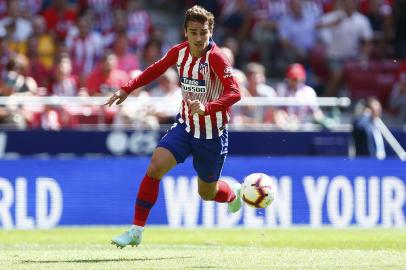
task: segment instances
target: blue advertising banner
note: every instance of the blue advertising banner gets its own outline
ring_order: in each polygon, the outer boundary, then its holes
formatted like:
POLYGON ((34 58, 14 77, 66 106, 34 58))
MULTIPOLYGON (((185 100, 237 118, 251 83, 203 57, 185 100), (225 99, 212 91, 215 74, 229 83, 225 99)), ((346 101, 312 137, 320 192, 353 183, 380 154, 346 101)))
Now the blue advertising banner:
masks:
MULTIPOLYGON (((166 225, 173 227, 230 227, 237 226, 260 227, 287 227, 296 225, 345 227, 350 226, 372 227, 377 226, 405 226, 406 202, 406 164, 393 158, 382 161, 368 159, 351 159, 329 157, 317 158, 228 157, 223 172, 223 178, 230 181, 241 181, 247 175, 254 172, 262 172, 272 176, 277 199, 266 209, 258 210, 245 206, 240 212, 233 214, 227 213, 227 205, 203 201, 198 197, 196 178, 190 158, 174 169, 161 181, 159 198, 150 215, 149 224, 166 225)), ((0 228, 13 229, 49 228, 64 225, 98 225, 131 224, 136 193, 149 161, 146 157, 132 158, 78 159, 65 160, 57 159, 25 159, 0 161, 0 228)))
MULTIPOLYGON (((150 155, 165 131, 148 131, 144 130, 130 131, 117 130, 113 131, 77 131, 71 130, 57 131, 30 130, 32 131, 0 131, 0 158, 10 158, 29 156, 101 156, 141 156, 150 155)), ((327 131, 313 132, 287 132, 231 131, 229 135, 229 151, 230 155, 256 156, 260 155, 297 156, 348 156, 349 148, 351 144, 351 134, 347 132, 331 132, 327 131)), ((404 148, 406 148, 406 132, 401 130, 393 130, 393 134, 404 148)), ((390 146, 386 145, 387 156, 396 156, 390 146)))
MULTIPOLYGON (((0 131, 0 158, 31 156, 39 155, 44 156, 56 156, 63 155, 86 156, 102 155, 117 156, 142 156, 151 154, 165 131, 145 131, 141 130, 133 131, 75 131, 71 130, 57 131, 30 130, 32 131, 0 131)), ((234 131, 229 133, 230 138, 229 147, 231 155, 321 155, 348 156, 350 134, 346 132, 252 132, 234 131)), ((406 143, 406 133, 395 134, 400 141, 406 143)), ((388 155, 393 154, 389 151, 388 155)))

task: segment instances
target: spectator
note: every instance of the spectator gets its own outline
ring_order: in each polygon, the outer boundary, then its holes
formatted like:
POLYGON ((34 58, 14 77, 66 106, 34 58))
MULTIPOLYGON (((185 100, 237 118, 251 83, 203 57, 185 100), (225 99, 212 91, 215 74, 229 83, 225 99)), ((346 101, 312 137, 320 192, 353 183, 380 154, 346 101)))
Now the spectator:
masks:
POLYGON ((145 10, 141 1, 128 1, 127 6, 128 13, 127 16, 128 24, 127 22, 128 30, 127 35, 130 41, 131 47, 139 49, 139 48, 143 48, 150 39, 150 35, 153 31, 153 27, 151 19, 149 13, 145 10))
POLYGON ((330 77, 327 84, 325 96, 337 96, 343 77, 343 66, 346 61, 354 59, 364 60, 368 59, 371 47, 372 31, 371 26, 367 18, 357 11, 356 1, 350 0, 340 0, 342 8, 327 14, 322 17, 316 26, 325 30, 321 33, 323 34, 326 50, 328 64, 330 72, 330 77))
MULTIPOLYGON (((309 53, 314 47, 316 40, 316 30, 315 28, 317 20, 313 13, 306 13, 302 6, 302 1, 298 0, 289 0, 289 12, 284 15, 281 20, 279 26, 280 41, 283 49, 282 53, 284 58, 285 63, 300 62, 306 64, 308 60, 309 53)), ((284 69, 286 69, 286 65, 284 65, 284 69)))
POLYGON ((10 0, 0 0, 0 19, 2 19, 7 16, 7 2, 10 0))
MULTIPOLYGON (((247 97, 275 97, 276 93, 274 89, 270 86, 266 84, 265 69, 261 64, 252 62, 247 65, 246 70, 246 76, 247 80, 246 85, 247 92, 242 91, 243 95, 247 97)), ((251 123, 259 123, 263 122, 264 115, 262 107, 250 106, 245 106, 240 108, 236 108, 235 111, 237 115, 234 118, 234 123, 242 124, 251 123)), ((240 79, 244 79, 244 78, 240 76, 240 79)))
MULTIPOLYGON (((93 111, 91 106, 74 106, 70 105, 54 106, 46 106, 44 112, 40 114, 40 116, 35 119, 36 123, 33 124, 43 129, 56 130, 63 128, 71 128, 75 126, 79 123, 82 116, 92 116, 93 111)), ((60 54, 56 62, 54 69, 53 79, 49 87, 49 94, 56 96, 87 96, 88 94, 85 88, 80 88, 77 77, 72 74, 72 64, 68 54, 60 54)))
POLYGON ((32 77, 37 83, 39 87, 48 87, 48 86, 50 82, 49 80, 50 76, 50 69, 49 69, 45 66, 41 60, 41 59, 38 54, 39 54, 38 50, 40 46, 40 41, 37 36, 33 35, 28 39, 27 44, 28 46, 27 55, 30 60, 29 62, 28 75, 32 77))
POLYGON ((57 48, 57 45, 53 37, 50 33, 46 31, 46 23, 43 17, 38 15, 33 18, 32 21, 33 31, 33 35, 36 40, 35 44, 30 44, 28 50, 28 51, 33 50, 37 56, 40 62, 49 70, 53 67, 56 52, 57 48))
POLYGON ((53 81, 50 86, 50 94, 58 96, 69 96, 86 95, 87 92, 82 90, 79 94, 79 87, 77 78, 72 73, 72 64, 70 59, 68 55, 61 55, 56 63, 54 76, 53 77, 53 81))
POLYGON ((174 122, 176 116, 179 112, 178 105, 181 102, 182 98, 181 90, 178 84, 179 78, 175 70, 170 68, 163 74, 158 79, 158 85, 150 90, 149 93, 151 97, 160 97, 165 99, 160 102, 153 103, 151 112, 158 120, 160 124, 170 124, 174 122))
POLYGON ((364 13, 370 21, 373 32, 373 42, 374 48, 373 52, 375 57, 388 57, 391 51, 389 45, 392 40, 393 42, 394 35, 393 18, 392 9, 391 5, 384 0, 369 0, 365 2, 365 8, 364 13))
POLYGON ((15 2, 19 2, 19 8, 22 12, 22 16, 28 19, 34 16, 39 14, 45 3, 43 3, 47 0, 20 0, 15 2))
POLYGON ((257 7, 255 1, 235 0, 225 0, 222 7, 220 18, 220 22, 224 28, 225 31, 224 36, 236 36, 239 43, 242 44, 243 42, 248 40, 251 26, 252 26, 254 15, 253 11, 257 7))
POLYGON ((247 81, 247 88, 249 96, 254 97, 275 97, 276 93, 274 89, 270 86, 266 84, 265 70, 264 66, 258 63, 252 62, 247 65, 246 69, 247 81))
POLYGON ((90 18, 86 16, 82 16, 77 23, 77 27, 72 27, 70 30, 69 35, 66 39, 66 45, 73 63, 73 70, 75 75, 79 76, 81 85, 84 83, 83 81, 86 76, 90 73, 100 59, 104 52, 104 45, 102 37, 99 33, 91 30, 91 23, 90 18))
POLYGON ((323 124, 325 119, 324 115, 317 103, 317 96, 315 90, 309 86, 305 84, 306 78, 306 72, 302 64, 295 63, 288 67, 285 77, 285 82, 277 85, 276 89, 279 97, 293 97, 297 100, 298 106, 294 106, 280 107, 270 115, 268 111, 268 117, 267 121, 275 122, 277 126, 283 129, 296 130, 302 124, 310 123, 314 122, 323 124), (305 103, 311 105, 300 105, 300 103, 305 103))
POLYGON ((31 77, 26 75, 28 70, 29 62, 27 57, 21 54, 17 54, 8 62, 6 66, 6 70, 3 74, 1 89, 1 95, 7 96, 14 95, 35 95, 37 92, 37 84, 35 80, 31 77))
POLYGON ((26 41, 29 36, 31 35, 32 31, 32 26, 30 22, 26 19, 22 17, 22 11, 19 6, 19 1, 7 1, 7 16, 0 21, 0 27, 5 27, 11 30, 10 37, 13 42, 22 42, 26 41))
POLYGON ((231 50, 232 55, 233 59, 233 64, 234 68, 239 68, 240 68, 240 70, 244 60, 246 59, 241 59, 240 47, 239 46, 237 39, 233 37, 227 37, 223 42, 223 47, 225 47, 231 50))
MULTIPOLYGON (((123 10, 119 9, 115 9, 113 13, 114 19, 113 28, 109 30, 111 31, 105 32, 103 34, 104 47, 109 49, 113 49, 114 43, 115 45, 116 39, 120 36, 126 36, 128 40, 127 31, 127 13, 123 10)), ((137 50, 128 45, 129 50, 132 52, 136 52, 137 50)), ((129 39, 128 42, 129 44, 129 39)))
MULTIPOLYGON (((2 79, 0 81, 0 96, 22 95, 27 96, 35 95, 37 92, 37 85, 35 81, 32 77, 26 75, 29 63, 27 58, 24 55, 16 54, 8 62, 2 75, 2 79)), ((10 124, 20 129, 25 129, 31 115, 31 111, 28 107, 11 105, 7 107, 0 107, 0 123, 5 123, 10 124)))
POLYGON ((82 15, 91 13, 93 20, 93 29, 103 34, 110 31, 112 29, 114 22, 114 15, 113 17, 114 10, 124 8, 124 2, 126 1, 120 0, 105 0, 101 1, 87 0, 79 0, 79 13, 82 15))
POLYGON ((352 134, 354 142, 355 150, 357 156, 368 156, 375 157, 379 159, 384 159, 386 156, 385 146, 382 134, 379 130, 376 125, 376 119, 380 117, 382 112, 382 108, 380 103, 378 99, 374 97, 369 97, 366 102, 361 100, 356 108, 355 116, 353 124, 353 130, 352 134))
POLYGON ((144 69, 158 60, 159 60, 162 55, 162 44, 161 40, 157 39, 150 39, 145 45, 142 52, 141 64, 141 68, 144 69))
POLYGON ((264 0, 259 1, 259 7, 255 13, 255 20, 252 32, 252 37, 255 42, 258 49, 259 59, 262 65, 266 68, 268 75, 271 75, 270 71, 274 70, 275 58, 277 53, 278 33, 278 26, 279 22, 282 17, 286 12, 286 5, 285 0, 274 0, 270 1, 264 0))
POLYGON ((128 73, 132 70, 135 70, 140 68, 140 62, 139 64, 138 54, 137 54, 130 52, 129 47, 129 42, 127 36, 124 34, 120 34, 122 35, 118 35, 115 41, 113 49, 115 54, 117 58, 117 68, 123 70, 128 73))
POLYGON ((108 95, 120 88, 121 86, 126 84, 128 80, 128 76, 126 72, 117 68, 117 58, 115 54, 111 52, 107 52, 103 57, 101 61, 89 75, 86 81, 86 86, 90 96, 104 95, 108 95))
POLYGON ((7 33, 5 29, 0 28, 0 75, 1 77, 7 64, 14 56, 15 54, 7 45, 8 40, 7 39, 7 33))
POLYGON ((58 43, 64 43, 69 30, 74 24, 77 18, 77 14, 74 9, 70 8, 67 0, 51 0, 51 5, 42 12, 42 15, 46 21, 47 29, 50 33, 50 34, 54 36, 58 43))
MULTIPOLYGON (((130 95, 138 98, 133 102, 129 102, 125 103, 121 106, 118 106, 115 115, 114 113, 113 126, 116 128, 122 128, 123 126, 130 127, 134 129, 150 129, 155 130, 159 129, 159 122, 157 117, 150 113, 150 109, 149 104, 151 103, 149 93, 146 91, 144 86, 133 92, 130 95)), ((130 73, 130 78, 133 79, 143 72, 140 70, 135 70, 130 73)), ((110 106, 107 110, 111 110, 110 106)))

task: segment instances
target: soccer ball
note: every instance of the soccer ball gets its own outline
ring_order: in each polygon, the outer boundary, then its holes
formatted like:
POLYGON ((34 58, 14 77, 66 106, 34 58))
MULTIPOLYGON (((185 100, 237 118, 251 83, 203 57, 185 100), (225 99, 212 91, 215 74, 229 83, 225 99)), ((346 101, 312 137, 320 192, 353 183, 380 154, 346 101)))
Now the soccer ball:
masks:
POLYGON ((272 181, 268 175, 261 173, 254 173, 245 177, 244 181, 242 185, 241 190, 242 199, 245 203, 254 208, 264 208, 268 206, 273 202, 274 198, 274 190, 272 187, 272 181))

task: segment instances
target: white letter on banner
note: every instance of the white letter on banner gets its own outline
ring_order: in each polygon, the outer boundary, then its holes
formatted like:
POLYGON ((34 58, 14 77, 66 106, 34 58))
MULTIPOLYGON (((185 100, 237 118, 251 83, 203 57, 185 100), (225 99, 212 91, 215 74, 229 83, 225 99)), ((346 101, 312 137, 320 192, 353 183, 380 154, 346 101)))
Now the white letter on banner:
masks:
POLYGON ((380 196, 379 191, 379 178, 375 176, 369 178, 368 185, 368 192, 366 192, 366 182, 365 177, 355 177, 355 219, 357 224, 363 227, 372 227, 376 225, 378 221, 379 217, 379 200, 380 196))
POLYGON ((348 179, 344 176, 335 176, 331 181, 327 197, 327 213, 330 220, 333 226, 340 227, 344 227, 349 225, 351 221, 353 214, 354 203, 353 194, 353 190, 351 185, 348 179), (341 196, 341 214, 340 211, 340 192, 341 196))
POLYGON ((244 219, 244 225, 248 227, 254 228, 258 228, 263 227, 264 223, 264 221, 263 217, 257 216, 257 211, 255 208, 251 207, 246 204, 244 204, 244 216, 243 221, 244 219))
POLYGON ((383 191, 382 192, 382 225, 389 227, 393 225, 400 227, 405 226, 405 217, 404 213, 402 209, 405 203, 406 199, 406 195, 405 186, 401 179, 397 177, 393 176, 383 177, 382 186, 383 191))
POLYGON ((268 226, 272 227, 277 225, 277 220, 279 220, 279 224, 283 227, 287 227, 291 226, 292 222, 292 181, 291 177, 287 176, 281 176, 278 182, 274 176, 270 176, 275 193, 275 198, 271 205, 266 208, 266 221, 268 226))
POLYGON ((36 184, 36 208, 37 228, 51 228, 57 225, 62 217, 63 207, 63 197, 62 192, 56 180, 52 178, 42 177, 38 177, 36 184), (48 211, 48 204, 49 206, 49 214, 48 211), (48 199, 48 193, 49 195, 49 202, 48 199))
POLYGON ((325 197, 328 184, 328 176, 323 176, 319 177, 317 181, 311 176, 305 176, 302 181, 304 188, 309 207, 310 221, 310 225, 314 227, 319 227, 322 223, 322 208, 325 197))
POLYGON ((0 200, 0 225, 5 229, 11 229, 13 228, 13 224, 11 215, 10 208, 13 202, 14 197, 13 188, 8 179, 0 177, 0 195, 1 193, 0 200))
MULTIPOLYGON (((242 211, 239 211, 235 213, 228 213, 228 207, 226 203, 217 203, 217 223, 219 227, 231 227, 235 225, 237 225, 240 220, 242 215, 242 211)), ((232 184, 236 182, 235 178, 229 177, 224 177, 226 176, 222 177, 222 180, 225 180, 232 184)))
POLYGON ((15 191, 16 189, 15 200, 16 224, 16 228, 21 229, 33 229, 34 227, 34 221, 32 217, 28 217, 27 214, 27 195, 28 197, 27 190, 27 182, 26 178, 22 177, 18 177, 16 180, 16 184, 15 191))
POLYGON ((188 177, 184 176, 179 176, 176 181, 173 177, 167 176, 163 178, 164 191, 166 208, 169 226, 174 227, 180 227, 182 224, 182 220, 184 220, 184 225, 187 227, 195 227, 197 224, 199 211, 200 201, 201 201, 197 191, 198 190, 196 177, 193 177, 192 181, 188 181, 188 177))
POLYGON ((214 216, 215 210, 215 202, 213 201, 203 201, 203 208, 202 225, 205 227, 214 227, 215 221, 215 214, 214 216))

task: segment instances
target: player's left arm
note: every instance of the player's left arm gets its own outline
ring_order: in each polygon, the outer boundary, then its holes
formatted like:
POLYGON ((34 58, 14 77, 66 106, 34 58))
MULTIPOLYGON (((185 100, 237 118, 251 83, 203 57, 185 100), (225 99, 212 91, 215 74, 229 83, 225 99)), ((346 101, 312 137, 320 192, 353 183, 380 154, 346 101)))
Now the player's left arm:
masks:
POLYGON ((225 57, 219 51, 215 51, 209 56, 209 60, 213 69, 214 73, 218 76, 224 88, 223 94, 216 100, 209 102, 205 105, 205 115, 211 114, 218 111, 225 111, 229 109, 234 103, 238 102, 241 98, 238 82, 234 76, 233 71, 231 66, 225 57))

